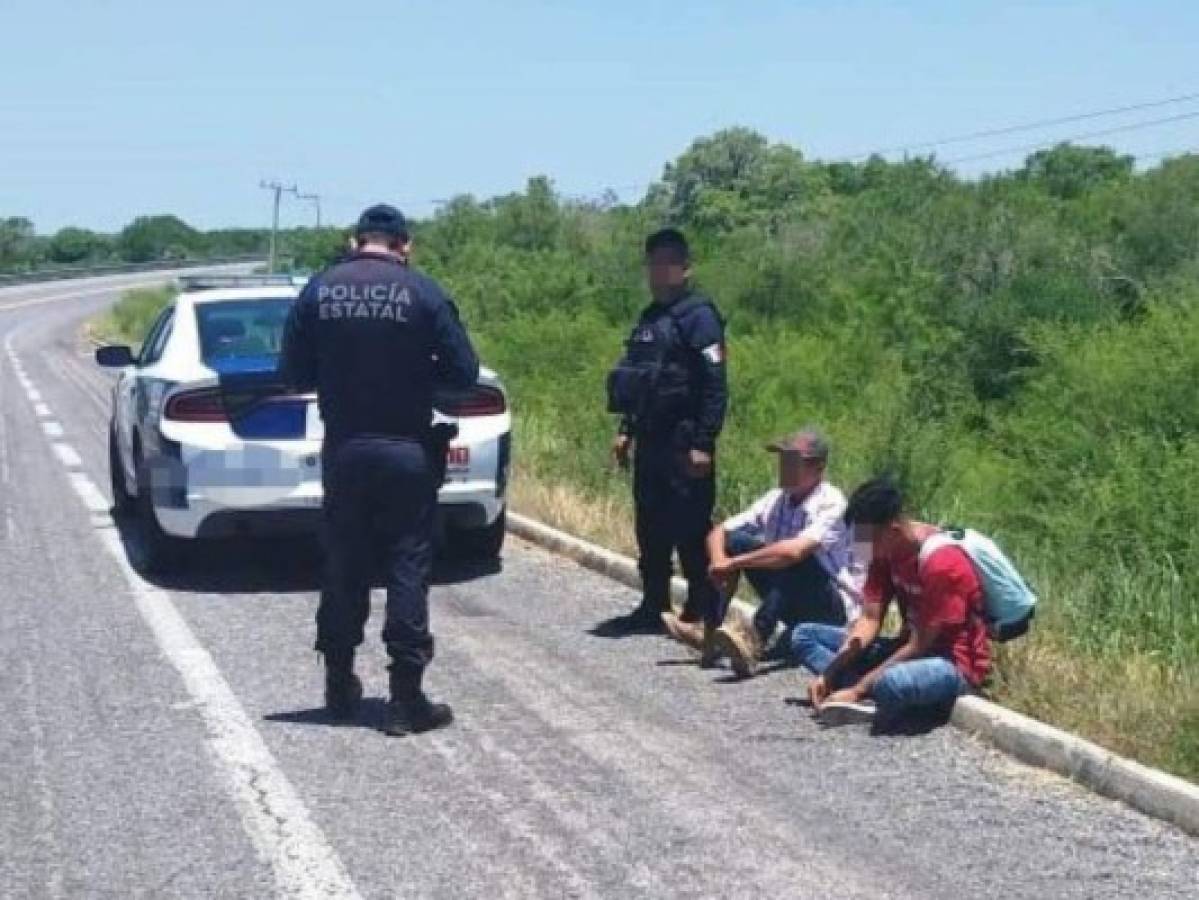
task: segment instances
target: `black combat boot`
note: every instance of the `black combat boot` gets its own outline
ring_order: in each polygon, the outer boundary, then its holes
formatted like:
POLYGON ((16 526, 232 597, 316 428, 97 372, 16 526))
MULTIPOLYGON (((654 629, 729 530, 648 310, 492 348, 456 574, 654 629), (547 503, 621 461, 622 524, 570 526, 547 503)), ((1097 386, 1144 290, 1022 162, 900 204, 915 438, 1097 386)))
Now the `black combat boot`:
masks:
POLYGON ((325 652, 326 677, 325 686, 325 700, 326 710, 330 717, 340 720, 352 719, 356 714, 364 691, 361 682, 354 672, 354 650, 325 652))
POLYGON ((593 628, 591 633, 599 637, 614 638, 646 634, 660 634, 665 632, 661 615, 671 611, 670 604, 663 602, 644 598, 636 608, 629 613, 605 620, 593 628))
POLYGON ((398 737, 425 732, 447 726, 453 722, 452 710, 448 704, 431 702, 421 688, 421 678, 406 672, 396 672, 394 665, 390 672, 390 698, 383 730, 387 735, 398 737))

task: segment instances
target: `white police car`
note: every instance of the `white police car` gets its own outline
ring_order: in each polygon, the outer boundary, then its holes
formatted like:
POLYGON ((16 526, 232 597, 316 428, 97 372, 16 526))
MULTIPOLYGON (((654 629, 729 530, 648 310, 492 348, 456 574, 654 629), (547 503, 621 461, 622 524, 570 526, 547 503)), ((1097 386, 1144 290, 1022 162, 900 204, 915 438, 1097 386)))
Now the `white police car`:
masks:
MULTIPOLYGON (((120 370, 114 386, 110 438, 110 467, 115 510, 137 516, 139 538, 133 553, 135 566, 147 571, 163 571, 175 563, 184 540, 214 537, 314 532, 319 522, 322 495, 320 457, 323 428, 314 394, 288 394, 274 378, 284 321, 304 282, 281 276, 187 276, 179 279, 181 291, 151 326, 136 357, 128 346, 105 346, 95 352, 102 366, 120 370)), ((505 390, 494 372, 483 368, 476 386, 469 391, 438 395, 436 419, 456 421, 460 432, 448 449, 446 480, 439 497, 440 520, 450 549, 472 556, 498 556, 504 537, 511 420, 505 390)))

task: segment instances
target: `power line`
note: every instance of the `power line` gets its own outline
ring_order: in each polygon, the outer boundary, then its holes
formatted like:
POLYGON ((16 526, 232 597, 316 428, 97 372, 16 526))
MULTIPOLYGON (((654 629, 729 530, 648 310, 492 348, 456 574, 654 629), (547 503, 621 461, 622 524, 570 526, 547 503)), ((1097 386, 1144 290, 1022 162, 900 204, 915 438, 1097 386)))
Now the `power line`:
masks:
POLYGON ((1054 126, 1161 107, 1199 99, 1199 92, 1164 99, 1093 111, 1067 116, 1024 123, 951 136, 930 140, 889 147, 850 157, 851 161, 868 158, 869 156, 922 149, 989 138, 1054 126))
POLYGON ((1182 121, 1199 118, 1199 111, 1143 121, 1035 143, 951 159, 943 161, 945 165, 950 165, 993 158, 1009 154, 1041 149, 1061 143, 1070 142, 1115 134, 1182 121))
MULTIPOLYGON (((815 161, 826 162, 854 162, 876 156, 972 141, 1151 109, 1199 100, 1199 93, 1189 93, 1159 100, 1138 103, 949 136, 937 139, 886 147, 866 153, 815 161)), ((1009 154, 1043 149, 1059 143, 1082 140, 1199 118, 1197 111, 1073 135, 1031 144, 980 153, 941 161, 945 165, 989 159, 1009 154)), ((646 190, 659 182, 654 181, 604 186, 592 192, 575 192, 574 198, 597 198, 610 191, 620 196, 626 192, 646 190)), ((444 205, 446 198, 432 198, 419 202, 410 199, 413 205, 444 205)), ((348 198, 336 195, 324 195, 335 200, 345 202, 348 198)))
MULTIPOLYGON (((1199 99, 1199 92, 1162 100, 1120 107, 977 132, 969 134, 878 150, 843 159, 851 162, 898 151, 938 146, 997 136, 1045 127, 1164 106, 1199 99)), ((1157 118, 1040 142, 941 161, 946 165, 992 158, 1012 153, 1041 149, 1059 143, 1081 140, 1198 118, 1199 111, 1157 118)), ((657 181, 608 187, 596 193, 602 194, 606 189, 618 193, 628 190, 648 189, 657 181)), ((835 158, 824 162, 838 162, 835 158)))
POLYGON ((1199 154, 1199 148, 1192 147, 1163 151, 1156 151, 1152 153, 1144 154, 1136 154, 1135 159, 1139 162, 1153 161, 1184 156, 1199 154))

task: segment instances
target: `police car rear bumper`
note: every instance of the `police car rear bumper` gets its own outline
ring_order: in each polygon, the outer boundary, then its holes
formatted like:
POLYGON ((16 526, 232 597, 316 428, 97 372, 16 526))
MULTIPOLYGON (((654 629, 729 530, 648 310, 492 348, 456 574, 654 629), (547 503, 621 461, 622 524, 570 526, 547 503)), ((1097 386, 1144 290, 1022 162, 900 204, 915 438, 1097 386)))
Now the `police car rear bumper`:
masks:
POLYGON ((504 509, 505 499, 497 489, 496 483, 491 481, 458 481, 445 484, 439 494, 439 516, 445 526, 460 530, 482 528, 492 525, 504 509))
POLYGON ((320 480, 308 480, 286 489, 256 486, 223 487, 216 497, 210 492, 184 491, 175 502, 167 505, 155 502, 155 513, 163 532, 182 538, 201 538, 267 534, 300 534, 315 531, 320 521, 323 494, 320 480))
MULTIPOLYGON (((211 538, 237 536, 304 534, 316 531, 319 526, 323 496, 320 481, 302 483, 286 496, 259 505, 252 501, 256 489, 248 487, 242 492, 246 502, 232 504, 221 502, 203 494, 189 493, 174 505, 155 504, 156 516, 163 530, 173 536, 183 538, 211 538)), ((504 509, 505 499, 498 491, 494 481, 460 481, 447 483, 439 493, 439 516, 443 524, 456 529, 482 528, 493 524, 504 509)))

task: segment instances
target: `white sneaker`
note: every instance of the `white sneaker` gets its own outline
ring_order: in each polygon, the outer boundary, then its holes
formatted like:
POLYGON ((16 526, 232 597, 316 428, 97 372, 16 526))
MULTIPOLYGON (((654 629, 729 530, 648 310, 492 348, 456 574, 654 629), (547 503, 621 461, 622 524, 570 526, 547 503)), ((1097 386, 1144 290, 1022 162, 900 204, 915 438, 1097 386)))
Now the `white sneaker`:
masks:
POLYGON ((825 703, 818 708, 816 715, 818 721, 825 726, 833 727, 842 725, 873 722, 876 714, 876 705, 872 702, 847 702, 836 701, 825 703))

